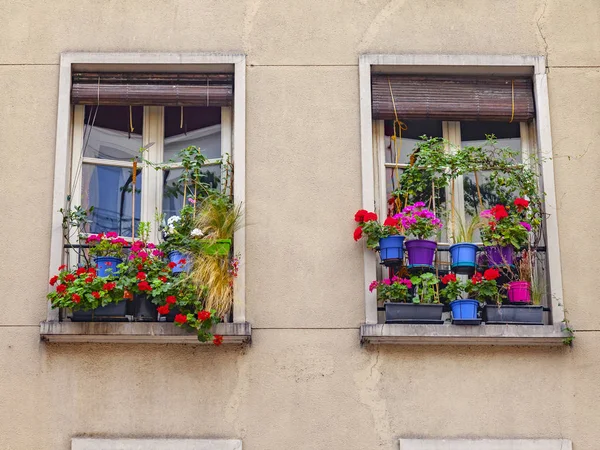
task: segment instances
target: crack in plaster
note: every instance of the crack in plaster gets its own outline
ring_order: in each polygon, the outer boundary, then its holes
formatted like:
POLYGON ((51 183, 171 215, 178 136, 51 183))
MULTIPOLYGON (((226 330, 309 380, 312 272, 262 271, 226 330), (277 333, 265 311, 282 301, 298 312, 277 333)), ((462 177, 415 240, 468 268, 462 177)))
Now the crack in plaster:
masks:
POLYGON ((544 43, 544 50, 546 66, 546 71, 549 72, 549 47, 547 39, 542 30, 542 25, 541 23, 544 18, 548 2, 548 0, 544 0, 542 6, 542 10, 536 21, 536 25, 540 36, 544 43))
POLYGON ((371 22, 362 37, 358 45, 359 53, 365 52, 372 43, 384 22, 394 15, 406 2, 406 0, 390 0, 379 12, 371 22))
POLYGON ((380 349, 378 348, 372 354, 370 358, 370 364, 365 369, 358 372, 354 377, 354 379, 359 395, 360 402, 370 410, 373 420, 373 426, 377 436, 379 447, 388 447, 391 437, 391 428, 385 399, 380 396, 379 384, 381 379, 382 373, 379 369, 380 361, 380 349))

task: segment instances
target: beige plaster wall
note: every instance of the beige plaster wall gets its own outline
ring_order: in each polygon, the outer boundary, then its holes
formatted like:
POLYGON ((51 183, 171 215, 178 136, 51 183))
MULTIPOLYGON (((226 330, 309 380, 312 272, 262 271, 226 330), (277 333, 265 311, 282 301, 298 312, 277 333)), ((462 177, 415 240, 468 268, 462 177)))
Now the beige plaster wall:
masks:
POLYGON ((597 0, 558 1, 406 0, 249 0, 115 1, 101 0, 37 2, 0 0, 0 236, 3 242, 0 274, 0 449, 68 449, 71 435, 243 438, 245 450, 332 450, 396 449, 396 437, 570 438, 576 450, 598 450, 600 437, 600 354, 595 261, 600 213, 594 202, 600 179, 596 143, 600 135, 600 8, 597 0), (364 319, 362 249, 351 240, 352 215, 360 204, 360 180, 357 55, 370 52, 415 53, 547 54, 549 65, 549 84, 566 310, 578 333, 574 348, 360 348, 357 328, 364 319), (59 53, 71 51, 241 51, 247 54, 247 316, 254 328, 253 345, 243 350, 172 346, 46 345, 39 342, 38 323, 45 318, 59 53))

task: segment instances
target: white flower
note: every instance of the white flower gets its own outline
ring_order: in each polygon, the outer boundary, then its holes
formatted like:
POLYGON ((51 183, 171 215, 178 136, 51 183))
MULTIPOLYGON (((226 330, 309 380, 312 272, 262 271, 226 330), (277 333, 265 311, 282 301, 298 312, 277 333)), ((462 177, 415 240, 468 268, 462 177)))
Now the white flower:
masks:
POLYGON ((196 237, 196 236, 200 237, 204 236, 204 234, 200 229, 196 228, 191 231, 190 235, 196 237))
POLYGON ((173 225, 169 225, 167 232, 169 234, 174 234, 175 232, 175 227, 174 229, 173 225))
POLYGON ((172 226, 173 223, 178 222, 180 221, 180 217, 175 215, 173 216, 172 216, 167 220, 167 224, 170 226, 172 226))

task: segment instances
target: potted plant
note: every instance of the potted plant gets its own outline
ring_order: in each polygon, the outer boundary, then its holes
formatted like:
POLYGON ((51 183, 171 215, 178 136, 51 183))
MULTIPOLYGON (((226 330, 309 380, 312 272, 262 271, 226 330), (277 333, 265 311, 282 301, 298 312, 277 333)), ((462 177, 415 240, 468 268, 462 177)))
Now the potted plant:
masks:
POLYGON ((404 208, 401 213, 393 216, 401 225, 408 235, 415 237, 416 239, 407 240, 405 243, 408 255, 409 266, 416 267, 432 267, 437 247, 437 243, 428 239, 438 233, 442 227, 442 221, 431 211, 425 208, 425 203, 421 202, 417 202, 413 205, 409 205, 404 208))
POLYGON ((515 249, 519 249, 525 247, 529 241, 529 233, 531 230, 531 226, 527 219, 526 209, 530 203, 525 199, 518 198, 514 200, 514 207, 497 204, 491 209, 482 211, 480 215, 484 221, 481 231, 482 240, 486 248, 486 252, 488 260, 488 265, 492 267, 507 266, 513 265, 515 249))
POLYGON ((418 276, 414 276, 409 279, 394 277, 380 281, 373 281, 369 287, 370 291, 377 289, 378 298, 384 302, 386 323, 441 323, 441 318, 443 306, 440 302, 437 293, 437 280, 434 274, 426 273, 418 276))
POLYGON ((201 234, 201 238, 198 242, 202 253, 206 255, 227 256, 229 254, 234 233, 239 227, 242 214, 242 206, 234 204, 233 199, 227 194, 216 191, 212 191, 205 197, 198 201, 193 233, 197 231, 201 234))
POLYGON ((381 261, 385 264, 396 264, 402 261, 403 255, 404 231, 398 219, 391 217, 386 218, 383 224, 380 224, 376 213, 363 210, 359 210, 355 215, 355 220, 359 225, 354 232, 354 240, 357 241, 366 236, 367 240, 366 243, 368 248, 375 250, 379 250, 381 261))
POLYGON ((453 237, 454 244, 449 247, 451 259, 451 267, 454 272, 459 273, 471 273, 477 265, 476 260, 478 246, 472 243, 475 231, 481 227, 482 223, 479 216, 473 216, 466 227, 462 220, 459 221, 458 228, 453 237))
POLYGON ((118 237, 117 232, 108 232, 106 233, 92 234, 86 238, 85 243, 90 245, 89 253, 93 258, 94 262, 97 266, 98 276, 102 277, 110 275, 118 275, 118 265, 123 261, 124 251, 124 247, 129 244, 125 239, 118 237))
POLYGON ((79 267, 75 269, 68 269, 66 265, 61 265, 59 269, 59 273, 50 279, 50 285, 55 286, 55 290, 47 295, 53 308, 69 308, 73 310, 72 321, 126 321, 126 304, 123 300, 123 291, 118 286, 116 277, 112 275, 102 277, 97 274, 96 267, 79 267))
POLYGON ((466 292, 468 283, 457 278, 456 274, 451 273, 441 277, 441 282, 446 286, 440 291, 440 296, 450 302, 452 313, 453 322, 474 323, 478 318, 479 301, 471 298, 462 298, 466 292))
POLYGON ((530 304, 532 296, 531 288, 532 265, 530 252, 525 251, 521 257, 516 263, 516 274, 519 279, 508 282, 507 295, 509 303, 530 304))
POLYGON ((195 200, 189 197, 190 204, 185 205, 181 210, 179 216, 172 216, 167 219, 166 226, 161 226, 163 241, 159 247, 167 256, 170 262, 176 263, 173 269, 173 273, 179 273, 185 271, 189 271, 191 267, 192 253, 194 249, 198 249, 199 241, 204 235, 201 230, 194 226, 195 218, 195 200))

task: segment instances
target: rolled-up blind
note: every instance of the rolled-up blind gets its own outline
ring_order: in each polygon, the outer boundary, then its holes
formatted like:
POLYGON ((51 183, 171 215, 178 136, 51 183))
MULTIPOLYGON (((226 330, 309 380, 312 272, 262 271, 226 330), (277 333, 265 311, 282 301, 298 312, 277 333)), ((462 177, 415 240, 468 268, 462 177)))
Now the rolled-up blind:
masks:
POLYGON ((373 119, 385 120, 395 119, 394 106, 400 119, 432 119, 457 121, 464 120, 499 121, 526 121, 535 117, 535 111, 532 80, 528 78, 446 76, 434 76, 392 75, 372 74, 372 111, 373 119))
POLYGON ((233 74, 203 74, 187 73, 183 74, 163 73, 86 73, 73 73, 72 79, 71 102, 75 104, 94 105, 137 105, 160 106, 231 106, 233 99, 233 74))

